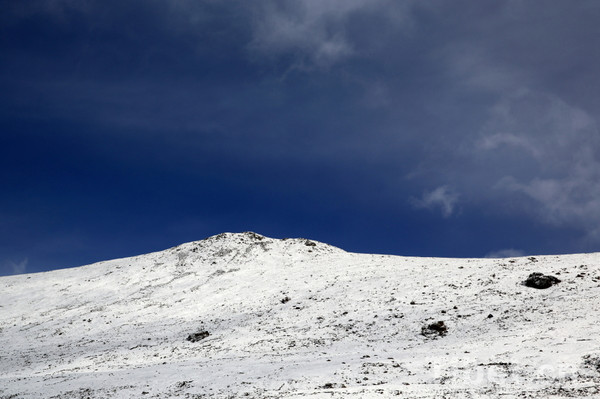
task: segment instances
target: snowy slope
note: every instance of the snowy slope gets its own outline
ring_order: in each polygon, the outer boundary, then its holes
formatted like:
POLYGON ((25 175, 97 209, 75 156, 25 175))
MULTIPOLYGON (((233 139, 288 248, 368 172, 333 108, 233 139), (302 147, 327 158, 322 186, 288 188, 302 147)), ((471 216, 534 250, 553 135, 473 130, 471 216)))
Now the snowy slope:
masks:
POLYGON ((600 397, 600 254, 589 254, 506 259, 460 259, 414 258, 349 253, 323 243, 299 239, 275 240, 252 233, 223 234, 156 253, 51 272, 0 278, 0 398, 210 398, 215 397, 288 398, 385 397, 442 398, 524 397, 531 398, 600 397), (563 282, 542 291, 521 284, 532 271, 557 275, 563 282), (442 320, 448 328, 446 335, 422 334, 424 326, 442 320), (207 331, 210 335, 195 342, 185 340, 190 334, 207 331))

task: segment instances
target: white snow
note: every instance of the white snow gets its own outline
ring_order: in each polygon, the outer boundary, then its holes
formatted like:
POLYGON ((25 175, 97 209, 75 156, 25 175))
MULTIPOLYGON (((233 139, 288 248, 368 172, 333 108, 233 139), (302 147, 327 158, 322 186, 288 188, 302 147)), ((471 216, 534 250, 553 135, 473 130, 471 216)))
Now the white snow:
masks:
POLYGON ((600 397, 600 254, 525 257, 508 259, 462 259, 416 258, 350 253, 320 242, 297 239, 276 240, 252 233, 226 233, 156 253, 98 263, 77 268, 0 278, 0 398, 288 398, 388 397, 433 398, 526 398, 600 397), (563 282, 542 291, 521 285, 532 271, 558 276, 563 282), (446 336, 423 336, 422 327, 440 320, 449 328, 446 336), (197 342, 186 341, 189 334, 207 330, 211 335, 197 342))

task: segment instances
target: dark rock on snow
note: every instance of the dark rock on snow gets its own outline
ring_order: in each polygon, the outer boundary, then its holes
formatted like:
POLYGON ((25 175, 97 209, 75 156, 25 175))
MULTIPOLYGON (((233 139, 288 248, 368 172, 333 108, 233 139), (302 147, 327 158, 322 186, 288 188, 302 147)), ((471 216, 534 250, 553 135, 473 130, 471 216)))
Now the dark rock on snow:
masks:
POLYGON ((437 322, 430 324, 426 326, 422 327, 422 335, 427 336, 442 336, 446 335, 448 329, 444 322, 445 321, 437 321, 437 322))
POLYGON ((185 339, 188 341, 193 342, 197 342, 206 338, 210 335, 210 333, 206 331, 203 331, 195 333, 188 335, 189 336, 185 339))
POLYGON ((599 372, 600 372, 600 356, 586 355, 583 357, 584 363, 584 365, 589 368, 593 369, 599 372))
POLYGON ((551 287, 551 286, 561 282, 562 281, 554 276, 549 275, 545 275, 539 272, 535 272, 530 274, 526 280, 524 281, 524 285, 528 287, 539 289, 545 289, 551 287))

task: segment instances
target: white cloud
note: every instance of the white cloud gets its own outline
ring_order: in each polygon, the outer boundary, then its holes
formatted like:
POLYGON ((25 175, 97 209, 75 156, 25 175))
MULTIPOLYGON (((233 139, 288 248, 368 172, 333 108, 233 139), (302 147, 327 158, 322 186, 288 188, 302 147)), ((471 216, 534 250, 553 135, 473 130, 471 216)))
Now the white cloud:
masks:
POLYGON ((455 209, 459 196, 453 191, 446 186, 441 186, 429 192, 425 192, 420 199, 412 199, 411 202, 416 208, 435 209, 440 209, 444 217, 450 217, 453 213, 455 209))
POLYGON ((294 54, 302 62, 309 62, 318 66, 327 66, 351 54, 353 50, 344 33, 343 20, 348 14, 364 5, 364 1, 338 1, 326 2, 310 0, 304 0, 287 7, 279 3, 266 3, 261 12, 255 24, 254 37, 250 47, 266 55, 278 55, 284 53, 294 54))
POLYGON ((485 255, 486 258, 506 258, 521 257, 527 255, 521 250, 510 248, 506 249, 503 249, 495 251, 493 251, 485 255))
POLYGON ((388 18, 401 24, 406 22, 409 2, 400 7, 385 0, 332 0, 328 1, 314 0, 300 0, 292 2, 265 2, 258 6, 254 24, 253 39, 249 47, 254 51, 268 57, 286 55, 291 57, 294 68, 302 69, 321 68, 326 68, 354 54, 356 49, 347 34, 347 24, 350 17, 356 13, 366 12, 375 9, 388 18))
POLYGON ((531 154, 533 157, 539 158, 541 154, 537 147, 525 137, 514 135, 516 134, 505 132, 501 132, 485 136, 478 141, 478 146, 485 150, 495 150, 503 145, 516 148, 520 148, 531 154))
POLYGON ((9 261, 5 261, 2 269, 4 269, 6 274, 13 274, 13 275, 25 273, 27 268, 28 263, 28 259, 26 258, 19 262, 9 261))

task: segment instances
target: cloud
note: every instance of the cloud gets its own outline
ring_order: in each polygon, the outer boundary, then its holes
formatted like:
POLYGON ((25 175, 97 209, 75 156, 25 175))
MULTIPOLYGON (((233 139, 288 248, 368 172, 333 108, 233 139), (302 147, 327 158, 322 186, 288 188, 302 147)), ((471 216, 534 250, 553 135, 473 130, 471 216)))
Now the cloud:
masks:
POLYGON ((326 67, 352 54, 354 49, 344 33, 344 21, 350 13, 365 6, 366 2, 358 0, 324 2, 312 0, 305 0, 292 3, 265 3, 259 13, 259 17, 255 24, 253 40, 250 45, 251 49, 266 55, 292 54, 297 63, 309 64, 321 67, 326 67))
POLYGON ((447 74, 460 84, 465 88, 473 90, 481 90, 491 92, 509 92, 518 89, 526 79, 522 71, 513 67, 509 64, 494 62, 490 57, 487 49, 481 47, 481 43, 475 43, 469 41, 450 44, 438 50, 439 54, 447 67, 447 74))
POLYGON ((483 136, 477 142, 477 147, 486 153, 490 169, 513 172, 498 179, 494 187, 498 190, 523 196, 534 202, 535 212, 543 221, 557 225, 583 226, 587 229, 600 222, 600 163, 598 156, 600 150, 599 131, 594 119, 584 111, 568 104, 557 96, 545 93, 527 91, 503 100, 492 109, 491 116, 483 130, 483 136))
POLYGON ((410 2, 400 5, 384 0, 335 0, 329 1, 309 0, 299 1, 268 1, 260 3, 256 8, 253 35, 249 48, 253 51, 269 58, 285 56, 292 60, 292 68, 308 70, 315 68, 327 68, 354 55, 358 51, 349 33, 354 16, 365 16, 372 12, 398 24, 406 24, 410 2))
POLYGON ((411 202, 415 208, 423 208, 431 210, 436 209, 440 209, 444 217, 447 218, 451 216, 455 209, 459 196, 446 186, 441 186, 429 192, 425 192, 421 198, 417 199, 412 199, 411 202))
POLYGON ((510 248, 508 249, 503 249, 495 251, 493 251, 485 255, 486 258, 506 258, 521 257, 526 255, 524 251, 516 249, 510 248))
POLYGON ((524 3, 508 2, 492 12, 482 10, 477 22, 465 26, 469 36, 460 37, 437 49, 436 53, 447 67, 447 75, 455 82, 451 89, 454 98, 480 98, 482 103, 463 109, 483 118, 479 127, 474 126, 471 134, 468 129, 453 137, 458 141, 456 156, 445 163, 445 178, 472 203, 484 204, 487 209, 540 222, 558 229, 573 229, 580 232, 586 241, 600 243, 600 203, 600 132, 598 122, 600 101, 589 93, 597 86, 596 79, 590 79, 591 69, 600 67, 600 57, 588 51, 588 33, 597 30, 586 7, 569 8, 557 1, 538 14, 524 3), (561 21, 554 30, 546 21, 561 21))
POLYGON ((26 273, 28 263, 28 259, 26 258, 19 262, 9 261, 5 261, 3 267, 2 266, 3 273, 1 274, 11 275, 22 274, 26 273))
POLYGON ((478 144, 484 150, 495 150, 502 146, 512 147, 515 149, 522 149, 537 158, 541 157, 539 149, 526 138, 511 133, 503 132, 499 132, 483 137, 478 144))

